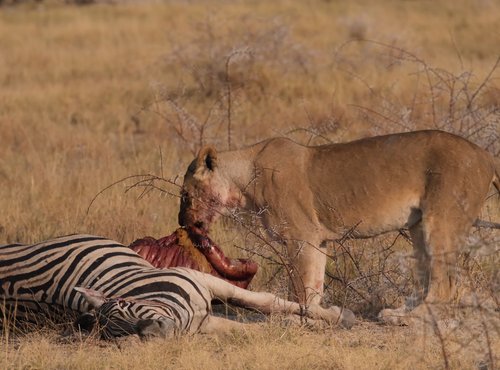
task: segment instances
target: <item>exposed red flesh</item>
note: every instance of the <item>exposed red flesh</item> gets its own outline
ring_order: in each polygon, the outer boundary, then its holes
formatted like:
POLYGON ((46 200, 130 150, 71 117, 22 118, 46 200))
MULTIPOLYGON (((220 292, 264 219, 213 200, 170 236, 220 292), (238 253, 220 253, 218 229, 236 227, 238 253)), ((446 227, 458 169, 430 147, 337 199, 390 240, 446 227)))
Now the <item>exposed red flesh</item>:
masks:
POLYGON ((204 230, 192 226, 187 228, 189 237, 193 243, 205 256, 212 266, 220 275, 233 280, 246 280, 249 276, 253 277, 257 271, 258 265, 253 261, 246 259, 230 259, 226 257, 220 248, 213 243, 204 230))
POLYGON ((148 237, 134 241, 129 247, 140 255, 154 266, 158 268, 181 267, 187 267, 211 274, 221 278, 235 285, 243 288, 247 288, 258 269, 258 265, 250 259, 233 259, 227 258, 219 247, 213 243, 204 230, 194 227, 180 228, 170 235, 159 239, 148 237))

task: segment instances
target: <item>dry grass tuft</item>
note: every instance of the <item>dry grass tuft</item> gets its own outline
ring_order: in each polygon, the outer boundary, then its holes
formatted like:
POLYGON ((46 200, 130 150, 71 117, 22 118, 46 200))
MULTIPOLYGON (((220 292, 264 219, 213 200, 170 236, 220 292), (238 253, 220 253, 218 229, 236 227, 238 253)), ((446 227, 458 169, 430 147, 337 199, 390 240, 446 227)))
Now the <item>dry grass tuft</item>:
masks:
MULTIPOLYGON (((270 136, 285 135, 309 144, 344 141, 368 135, 425 128, 440 128, 461 134, 499 156, 500 147, 498 3, 491 1, 392 2, 273 1, 109 2, 80 7, 57 0, 32 1, 0 1, 0 209, 0 242, 32 242, 58 235, 79 232, 101 234, 127 243, 144 235, 164 236, 177 227, 177 185, 192 154, 204 143, 236 148, 270 136)), ((187 337, 174 341, 139 342, 136 337, 112 343, 84 337, 61 338, 59 326, 26 334, 5 330, 0 337, 0 368, 205 368, 487 368, 499 366, 499 263, 498 234, 477 230, 464 248, 459 295, 450 313, 453 321, 424 329, 383 327, 366 320, 350 331, 288 327, 277 318, 245 333, 221 337, 187 337)), ((381 307, 398 305, 411 286, 409 247, 403 236, 394 235, 363 242, 354 242, 347 237, 343 242, 329 247, 327 302, 351 306, 362 318, 372 318, 381 307)), ((230 256, 245 255, 257 259, 263 267, 253 286, 285 295, 287 280, 279 255, 280 247, 268 242, 251 217, 236 215, 217 224, 212 235, 230 256)), ((482 217, 499 220, 498 202, 490 199, 482 217)))

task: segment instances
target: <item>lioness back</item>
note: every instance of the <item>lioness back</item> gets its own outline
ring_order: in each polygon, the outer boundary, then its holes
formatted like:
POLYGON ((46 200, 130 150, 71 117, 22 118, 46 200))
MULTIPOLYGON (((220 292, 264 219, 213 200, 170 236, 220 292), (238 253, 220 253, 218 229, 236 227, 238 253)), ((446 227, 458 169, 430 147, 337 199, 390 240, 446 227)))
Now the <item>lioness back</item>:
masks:
MULTIPOLYGON (((296 209, 303 215, 317 215, 319 223, 336 234, 346 227, 357 225, 356 232, 360 238, 408 226, 417 220, 424 196, 431 180, 436 187, 438 176, 443 183, 453 182, 462 183, 461 189, 472 191, 485 192, 494 176, 494 166, 491 156, 483 149, 458 136, 440 131, 429 130, 368 138, 346 143, 307 147, 284 138, 269 139, 255 161, 259 167, 268 169, 269 174, 263 176, 262 187, 266 203, 290 209, 288 213, 293 212, 291 199, 300 199, 296 209)), ((467 199, 468 194, 461 194, 467 199)))

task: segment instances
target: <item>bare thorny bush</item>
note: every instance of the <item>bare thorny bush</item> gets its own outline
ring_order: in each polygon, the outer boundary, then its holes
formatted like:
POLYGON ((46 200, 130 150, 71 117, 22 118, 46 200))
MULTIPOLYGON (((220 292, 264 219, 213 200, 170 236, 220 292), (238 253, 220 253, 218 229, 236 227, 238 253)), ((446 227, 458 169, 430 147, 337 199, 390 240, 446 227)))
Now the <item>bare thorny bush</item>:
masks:
MULTIPOLYGON (((151 112, 160 117, 175 136, 175 143, 194 155, 202 145, 209 143, 221 148, 235 148, 233 136, 246 137, 238 123, 242 101, 265 99, 267 94, 272 94, 272 81, 268 80, 264 69, 270 66, 289 71, 308 73, 315 68, 331 68, 332 73, 348 74, 366 87, 368 99, 351 104, 346 109, 353 116, 345 120, 334 111, 331 119, 323 120, 320 125, 307 114, 309 121, 287 133, 303 144, 334 142, 337 129, 350 130, 343 123, 361 119, 373 135, 433 128, 451 132, 471 140, 496 156, 500 155, 500 107, 498 101, 498 88, 493 84, 500 62, 500 56, 483 79, 478 81, 473 71, 465 70, 455 73, 431 65, 413 53, 397 46, 363 40, 347 43, 336 49, 330 64, 315 64, 310 52, 294 43, 284 26, 276 22, 255 32, 239 32, 236 44, 215 35, 210 23, 204 24, 203 35, 189 46, 178 46, 166 59, 166 66, 182 65, 186 68, 177 88, 156 84, 154 100, 139 113, 151 112), (413 93, 398 94, 393 84, 389 88, 373 87, 360 73, 367 64, 377 65, 384 71, 400 70, 404 81, 412 81, 413 93), (358 48, 358 57, 353 57, 349 48, 358 48)), ((329 246, 325 302, 348 307, 363 316, 373 318, 382 308, 400 306, 413 287, 411 245, 405 231, 395 234, 383 236, 369 241, 354 241, 348 234, 329 246)), ((460 274, 459 290, 472 292, 472 301, 462 300, 462 304, 488 315, 499 310, 499 237, 495 233, 476 230, 464 247, 459 268, 460 274)), ((284 295, 288 284, 289 259, 285 248, 269 239, 269 234, 279 234, 279 230, 263 230, 258 220, 264 210, 244 214, 233 210, 223 223, 225 230, 235 228, 244 234, 243 243, 246 247, 236 245, 237 249, 263 262, 263 287, 284 295)), ((142 187, 141 196, 154 189, 174 195, 178 192, 169 188, 179 186, 177 179, 165 180, 163 176, 145 175, 128 188, 142 187)), ((488 361, 493 364, 495 360, 489 346, 488 361)), ((445 340, 441 337, 447 367, 445 340)), ((498 327, 484 329, 488 338, 488 330, 499 331, 498 327)))
POLYGON ((353 44, 352 42, 344 44, 336 50, 334 57, 335 63, 339 68, 362 82, 367 89, 373 103, 369 106, 358 104, 350 104, 358 110, 361 119, 370 123, 374 134, 385 134, 393 132, 404 132, 422 129, 439 129, 459 135, 481 146, 496 156, 500 156, 500 117, 499 88, 494 84, 500 63, 500 55, 486 75, 479 81, 472 70, 464 70, 463 64, 459 72, 455 73, 431 65, 415 54, 397 46, 366 40, 355 43, 366 45, 359 58, 363 58, 363 62, 346 60, 343 51, 353 44), (399 68, 410 68, 404 80, 406 84, 410 80, 414 91, 410 94, 397 93, 397 81, 391 81, 390 89, 375 88, 356 71, 372 61, 380 63, 388 70, 399 68), (365 58, 367 52, 371 57, 365 58))
POLYGON ((172 130, 178 145, 184 147, 194 154, 207 142, 220 148, 233 148, 242 144, 241 137, 247 134, 238 129, 236 139, 234 131, 239 125, 233 121, 236 114, 243 115, 241 103, 249 101, 255 103, 272 93, 272 77, 275 72, 283 76, 299 73, 310 74, 310 56, 306 49, 292 40, 289 28, 275 19, 259 22, 257 27, 243 17, 239 26, 228 31, 228 35, 219 35, 211 19, 194 26, 200 30, 199 36, 187 43, 172 41, 172 50, 164 59, 164 67, 166 71, 181 69, 182 73, 177 86, 166 86, 160 83, 154 83, 154 99, 138 113, 151 112, 161 118, 172 130))
MULTIPOLYGON (((490 151, 495 156, 500 156, 500 106, 498 98, 499 91, 494 82, 500 63, 500 56, 482 79, 478 81, 473 71, 461 69, 457 74, 431 65, 413 53, 397 46, 367 40, 342 45, 335 53, 335 63, 343 70, 360 80, 368 89, 371 105, 352 104, 363 121, 370 123, 374 134, 411 131, 421 129, 437 129, 447 131, 463 137, 490 151), (372 63, 377 60, 390 70, 400 67, 410 69, 405 78, 413 80, 413 91, 411 95, 395 93, 397 83, 392 84, 388 90, 380 87, 374 88, 357 72, 366 63, 372 63), (345 59, 344 50, 361 45, 363 62, 345 59)), ((490 307, 499 310, 499 280, 498 269, 493 267, 498 264, 499 241, 498 232, 492 232, 476 230, 463 247, 461 263, 460 285, 465 290, 471 291, 490 302, 490 307)), ((395 288, 389 290, 395 293, 409 291, 400 288, 408 287, 408 281, 404 278, 395 283, 385 276, 384 270, 375 275, 377 280, 382 276, 386 284, 380 284, 379 289, 388 284, 395 288)), ((395 263, 398 258, 385 266, 406 266, 407 264, 395 263)), ((375 301, 380 304, 392 304, 377 297, 375 301)), ((394 250, 383 261, 388 262, 393 256, 394 250)), ((499 212, 496 208, 493 212, 493 217, 498 216, 499 212)), ((493 202, 492 207, 497 208, 499 202, 493 202)), ((368 299, 363 299, 368 303, 378 306, 368 299)), ((405 269, 397 268, 398 274, 405 269)), ((369 257, 370 261, 377 260, 369 257)))

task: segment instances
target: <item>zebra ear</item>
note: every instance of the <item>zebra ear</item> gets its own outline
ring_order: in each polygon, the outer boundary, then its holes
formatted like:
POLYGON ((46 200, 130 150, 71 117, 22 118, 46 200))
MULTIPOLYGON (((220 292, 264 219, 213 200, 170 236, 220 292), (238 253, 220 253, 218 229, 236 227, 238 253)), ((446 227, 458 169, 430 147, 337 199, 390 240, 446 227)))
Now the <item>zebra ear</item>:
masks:
POLYGON ((102 306, 102 305, 106 300, 105 296, 102 293, 95 290, 90 289, 81 287, 75 287, 74 289, 77 291, 82 294, 85 299, 90 305, 96 309, 97 309, 102 306))

